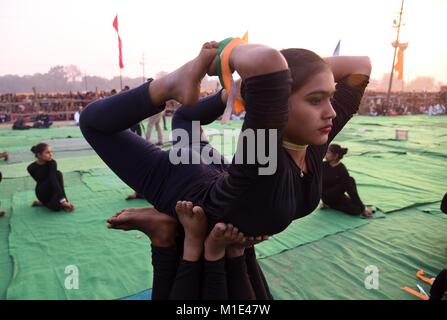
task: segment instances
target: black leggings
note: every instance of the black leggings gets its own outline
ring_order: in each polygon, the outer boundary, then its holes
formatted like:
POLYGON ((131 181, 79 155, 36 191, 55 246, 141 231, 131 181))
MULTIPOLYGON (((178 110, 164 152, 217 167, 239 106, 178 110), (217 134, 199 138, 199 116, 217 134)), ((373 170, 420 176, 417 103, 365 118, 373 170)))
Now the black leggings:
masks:
MULTIPOLYGON (((148 94, 149 82, 139 87, 108 98, 98 100, 89 106, 82 112, 80 120, 80 128, 85 138, 101 158, 121 180, 137 192, 143 195, 159 211, 175 216, 175 204, 185 193, 198 178, 209 177, 210 180, 227 167, 224 163, 207 165, 197 164, 175 164, 170 161, 168 151, 162 150, 153 144, 127 130, 132 125, 163 110, 164 106, 153 106, 148 94)), ((174 114, 172 121, 172 129, 183 129, 189 134, 189 145, 179 145, 180 139, 174 141, 180 152, 186 152, 191 156, 196 156, 205 146, 210 148, 214 156, 223 159, 219 152, 210 146, 200 126, 193 126, 192 121, 199 121, 202 125, 210 123, 217 119, 223 112, 225 108, 219 92, 200 100, 194 107, 180 107, 174 114)))
POLYGON ((268 300, 272 298, 264 276, 258 264, 254 255, 254 249, 248 249, 243 256, 235 258, 224 258, 214 262, 200 260, 196 262, 189 262, 179 258, 180 254, 178 247, 156 247, 152 245, 153 282, 152 295, 152 300, 165 300, 169 299, 174 300, 255 300, 268 300))
POLYGON ((365 207, 360 198, 358 194, 355 179, 349 176, 344 182, 333 187, 332 188, 323 190, 322 197, 323 202, 333 209, 341 211, 351 215, 359 215, 364 211, 365 207), (345 195, 347 192, 348 196, 345 195))
POLYGON ((66 198, 64 187, 63 176, 60 171, 56 171, 57 182, 59 186, 58 188, 54 188, 50 179, 47 180, 38 184, 37 184, 35 192, 38 200, 46 207, 54 211, 58 211, 63 208, 60 202, 62 199, 66 198))

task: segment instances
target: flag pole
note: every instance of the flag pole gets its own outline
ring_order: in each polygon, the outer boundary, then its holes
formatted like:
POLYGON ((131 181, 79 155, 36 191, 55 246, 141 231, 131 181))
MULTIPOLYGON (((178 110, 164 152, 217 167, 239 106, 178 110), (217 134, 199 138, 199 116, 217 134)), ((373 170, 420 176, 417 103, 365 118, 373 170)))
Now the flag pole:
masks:
POLYGON ((389 104, 390 94, 392 86, 394 72, 395 64, 396 53, 399 45, 399 39, 401 23, 402 14, 403 12, 404 0, 402 0, 401 8, 399 16, 399 21, 397 25, 397 35, 394 48, 394 53, 392 66, 390 76, 389 84, 386 101, 385 105, 388 109, 389 104))
POLYGON ((120 89, 122 90, 123 89, 122 82, 122 73, 121 68, 119 68, 120 74, 120 89))

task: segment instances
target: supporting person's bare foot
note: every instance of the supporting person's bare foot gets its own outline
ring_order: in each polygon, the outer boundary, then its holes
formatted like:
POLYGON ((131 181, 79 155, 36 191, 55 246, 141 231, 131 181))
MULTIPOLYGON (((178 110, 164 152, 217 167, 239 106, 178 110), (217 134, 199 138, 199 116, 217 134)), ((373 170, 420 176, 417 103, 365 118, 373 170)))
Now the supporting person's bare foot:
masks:
POLYGON ((193 206, 192 202, 184 201, 177 201, 176 208, 177 216, 184 229, 185 234, 184 245, 183 260, 194 262, 199 260, 203 252, 203 246, 207 230, 207 218, 202 208, 198 206, 193 206))
POLYGON ((246 237, 245 236, 245 240, 243 244, 244 244, 245 248, 248 248, 260 243, 261 242, 262 242, 269 239, 269 236, 267 235, 263 236, 259 236, 253 237, 254 236, 246 237))
POLYGON ((230 244, 226 249, 226 253, 225 253, 228 258, 235 258, 244 255, 245 250, 246 246, 246 238, 242 232, 237 232, 237 235, 234 243, 230 244))
POLYGON ((239 241, 241 241, 240 238, 239 230, 231 224, 217 223, 211 231, 205 241, 205 251, 204 256, 206 261, 216 261, 223 258, 227 247, 239 241))
POLYGON ((206 74, 209 67, 217 55, 218 42, 212 41, 204 44, 198 56, 185 64, 173 72, 153 82, 149 88, 150 95, 154 104, 160 104, 168 100, 173 99, 184 105, 193 105, 198 101, 200 93, 200 84, 203 78, 206 74))
POLYGON ((37 207, 42 206, 42 203, 38 200, 34 200, 36 201, 33 201, 31 206, 33 207, 37 207))
POLYGON ((146 234, 150 239, 154 246, 163 247, 167 247, 175 245, 175 240, 177 233, 178 224, 176 219, 164 213, 162 213, 153 208, 129 208, 121 211, 107 219, 107 227, 111 229, 126 230, 124 231, 134 230, 138 230, 146 234))

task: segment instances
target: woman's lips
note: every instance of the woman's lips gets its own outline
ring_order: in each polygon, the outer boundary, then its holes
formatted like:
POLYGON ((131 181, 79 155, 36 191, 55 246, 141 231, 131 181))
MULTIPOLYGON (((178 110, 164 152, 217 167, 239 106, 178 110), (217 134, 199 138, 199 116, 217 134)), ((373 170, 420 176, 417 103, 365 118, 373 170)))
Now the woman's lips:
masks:
POLYGON ((330 125, 319 129, 319 131, 326 134, 330 132, 332 130, 332 126, 330 125))

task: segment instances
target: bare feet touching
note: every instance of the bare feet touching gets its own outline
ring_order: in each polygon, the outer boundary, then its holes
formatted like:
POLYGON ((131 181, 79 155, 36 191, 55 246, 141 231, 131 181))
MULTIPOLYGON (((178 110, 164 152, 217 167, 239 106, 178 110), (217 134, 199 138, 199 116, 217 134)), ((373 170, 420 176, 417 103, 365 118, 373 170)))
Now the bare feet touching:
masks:
POLYGON ((176 210, 178 218, 184 229, 185 235, 184 245, 183 260, 192 262, 197 261, 201 258, 203 251, 203 246, 207 230, 207 218, 202 208, 198 206, 193 206, 192 202, 184 201, 178 201, 176 205, 176 210))
POLYGON ((167 247, 175 245, 175 241, 177 234, 178 223, 177 223, 176 219, 164 213, 162 213, 153 208, 128 208, 119 212, 107 219, 107 227, 111 229, 126 230, 124 231, 134 230, 138 230, 146 234, 150 239, 154 246, 163 247, 167 247))

